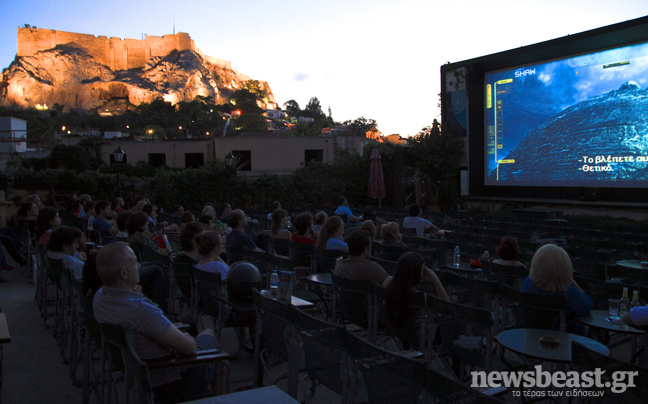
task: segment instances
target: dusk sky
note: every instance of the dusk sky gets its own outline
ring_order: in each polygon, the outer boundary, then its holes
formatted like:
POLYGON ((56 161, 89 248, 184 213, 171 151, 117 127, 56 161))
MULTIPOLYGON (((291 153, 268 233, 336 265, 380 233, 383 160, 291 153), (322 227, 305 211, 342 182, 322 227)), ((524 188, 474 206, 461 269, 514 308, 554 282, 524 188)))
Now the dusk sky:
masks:
POLYGON ((276 1, 241 0, 235 1, 200 0, 172 1, 72 1, 0 0, 0 36, 0 68, 7 68, 15 57, 17 27, 27 24, 44 28, 112 37, 141 39, 143 34, 161 36, 175 32, 187 32, 205 54, 232 62, 234 68, 254 79, 268 81, 279 105, 293 98, 303 109, 311 97, 318 97, 325 113, 330 106, 334 120, 341 121, 363 117, 377 120, 379 130, 386 134, 414 135, 439 118, 440 66, 448 62, 455 62, 532 44, 648 15, 648 0, 560 0, 523 1, 461 0, 448 1, 416 0, 386 1, 382 0, 276 1))

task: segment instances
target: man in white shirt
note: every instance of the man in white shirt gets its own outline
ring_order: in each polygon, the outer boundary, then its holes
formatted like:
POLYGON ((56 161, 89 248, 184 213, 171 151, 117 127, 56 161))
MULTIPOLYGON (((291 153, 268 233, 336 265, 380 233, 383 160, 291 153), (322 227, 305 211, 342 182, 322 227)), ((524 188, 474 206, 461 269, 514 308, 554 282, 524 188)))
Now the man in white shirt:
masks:
POLYGON ((420 218, 421 210, 420 205, 414 204, 409 207, 409 216, 405 218, 403 224, 403 228, 409 229, 411 228, 416 229, 417 237, 423 237, 424 233, 434 232, 438 236, 442 237, 445 233, 445 230, 442 230, 436 226, 430 221, 421 217, 420 218))

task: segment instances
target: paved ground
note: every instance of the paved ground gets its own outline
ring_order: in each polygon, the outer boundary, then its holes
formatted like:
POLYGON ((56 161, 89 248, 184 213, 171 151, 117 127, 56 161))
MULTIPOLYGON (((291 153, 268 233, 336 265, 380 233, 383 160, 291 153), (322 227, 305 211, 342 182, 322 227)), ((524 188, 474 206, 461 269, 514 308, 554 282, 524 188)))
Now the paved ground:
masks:
MULTIPOLYGON (((59 353, 59 348, 52 334, 54 321, 52 316, 48 322, 50 329, 46 328, 34 298, 34 284, 29 281, 25 268, 17 268, 12 271, 2 271, 3 276, 9 279, 10 283, 0 283, 0 307, 6 314, 11 335, 12 342, 4 345, 4 380, 2 388, 2 403, 7 404, 58 404, 81 403, 82 387, 74 386, 69 375, 68 365, 64 363, 59 353)), ((231 361, 233 391, 252 387, 253 361, 251 356, 244 352, 231 361)), ((236 352, 238 341, 232 329, 224 329, 222 339, 225 352, 236 352)), ((325 403, 336 402, 336 395, 324 388, 319 388, 315 402, 325 403)), ((281 374, 287 365, 281 364, 273 368, 272 375, 281 374)), ((286 392, 285 380, 276 384, 286 392)), ((79 368, 79 377, 81 377, 81 368, 79 368)))

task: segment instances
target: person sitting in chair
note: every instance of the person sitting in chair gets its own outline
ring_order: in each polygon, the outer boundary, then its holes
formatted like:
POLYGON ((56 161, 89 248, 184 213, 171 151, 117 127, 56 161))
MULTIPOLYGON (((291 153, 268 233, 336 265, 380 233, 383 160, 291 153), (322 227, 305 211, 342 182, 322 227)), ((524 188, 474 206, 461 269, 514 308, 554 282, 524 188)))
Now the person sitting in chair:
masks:
MULTIPOLYGON (((97 272, 104 286, 96 292, 93 302, 94 316, 99 323, 120 324, 129 328, 134 332, 135 348, 141 359, 154 359, 176 354, 191 356, 196 354, 197 350, 212 349, 221 349, 213 329, 206 329, 195 338, 188 334, 179 330, 164 314, 157 305, 140 293, 137 289, 139 278, 139 265, 135 255, 126 242, 115 242, 101 249, 96 258, 97 272)), ((213 368, 206 366, 199 366, 182 371, 176 370, 152 371, 150 376, 156 399, 198 394, 207 390, 213 382, 213 368)))
POLYGON ((438 227, 428 220, 421 217, 421 209, 419 205, 413 203, 410 207, 408 211, 409 216, 404 219, 403 224, 403 228, 409 229, 410 228, 416 229, 417 237, 422 237, 426 233, 432 232, 438 236, 442 238, 445 234, 446 230, 442 230, 438 227))
POLYGON ((384 287, 386 287, 392 279, 381 266, 377 263, 368 259, 371 254, 371 240, 368 232, 364 230, 359 229, 353 231, 349 236, 348 241, 349 257, 339 262, 334 270, 334 274, 339 277, 351 280, 371 280, 375 281, 384 287))

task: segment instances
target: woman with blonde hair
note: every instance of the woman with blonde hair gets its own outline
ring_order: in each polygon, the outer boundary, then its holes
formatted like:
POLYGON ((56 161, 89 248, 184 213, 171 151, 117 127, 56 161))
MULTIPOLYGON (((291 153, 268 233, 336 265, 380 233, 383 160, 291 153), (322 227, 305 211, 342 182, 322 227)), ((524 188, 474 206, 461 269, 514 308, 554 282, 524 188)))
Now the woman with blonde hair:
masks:
MULTIPOLYGON (((538 249, 532 259, 529 275, 524 281, 520 290, 525 293, 536 295, 554 296, 558 295, 565 296, 567 301, 566 314, 567 319, 588 315, 594 306, 592 299, 583 291, 573 278, 573 268, 569 255, 564 249, 553 244, 546 244, 538 249)), ((584 335, 587 329, 582 325, 572 321, 568 323, 567 331, 584 335)))
POLYGON ((382 245, 389 246, 403 247, 406 245, 402 240, 402 236, 399 232, 399 227, 397 223, 393 222, 388 222, 382 226, 380 234, 381 234, 381 239, 380 241, 382 245))

